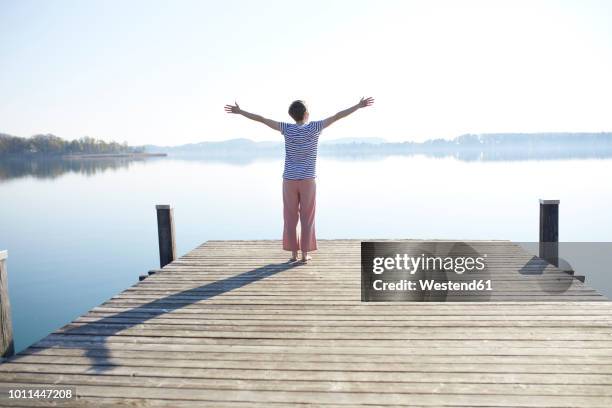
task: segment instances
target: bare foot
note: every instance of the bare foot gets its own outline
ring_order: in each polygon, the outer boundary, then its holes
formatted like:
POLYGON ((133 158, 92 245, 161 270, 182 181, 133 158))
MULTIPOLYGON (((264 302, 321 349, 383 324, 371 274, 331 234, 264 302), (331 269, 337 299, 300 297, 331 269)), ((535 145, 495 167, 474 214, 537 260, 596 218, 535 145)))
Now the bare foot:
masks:
POLYGON ((293 251, 292 253, 292 257, 290 258, 288 262, 291 263, 295 262, 297 261, 298 253, 297 251, 293 251))
POLYGON ((307 262, 313 258, 309 255, 303 255, 301 259, 301 262, 304 263, 309 263, 307 262))

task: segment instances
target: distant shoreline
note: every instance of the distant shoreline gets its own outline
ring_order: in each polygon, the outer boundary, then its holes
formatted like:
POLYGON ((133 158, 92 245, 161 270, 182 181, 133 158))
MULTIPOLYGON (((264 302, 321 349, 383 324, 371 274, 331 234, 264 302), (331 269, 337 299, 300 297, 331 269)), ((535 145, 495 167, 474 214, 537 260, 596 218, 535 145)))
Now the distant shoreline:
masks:
POLYGON ((65 159, 92 159, 115 158, 135 158, 158 157, 166 157, 168 153, 109 153, 107 154, 72 154, 62 155, 61 157, 65 159))

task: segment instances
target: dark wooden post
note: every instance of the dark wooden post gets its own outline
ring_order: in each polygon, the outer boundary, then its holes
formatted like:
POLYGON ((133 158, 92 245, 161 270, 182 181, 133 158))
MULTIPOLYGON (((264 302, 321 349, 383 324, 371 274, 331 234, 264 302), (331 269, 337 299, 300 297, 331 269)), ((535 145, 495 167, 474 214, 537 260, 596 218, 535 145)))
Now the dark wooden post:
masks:
POLYGON ((175 258, 176 251, 175 246, 175 233, 173 215, 173 210, 170 205, 156 205, 158 229, 159 248, 160 260, 160 267, 162 268, 166 265, 172 262, 175 258))
POLYGON ((8 357, 14 355, 13 327, 12 326, 11 311, 8 290, 7 273, 6 260, 9 253, 5 250, 0 252, 0 358, 8 357))
POLYGON ((539 236, 539 256, 555 266, 559 266, 558 252, 559 232, 559 200, 544 200, 540 199, 540 213, 539 236))

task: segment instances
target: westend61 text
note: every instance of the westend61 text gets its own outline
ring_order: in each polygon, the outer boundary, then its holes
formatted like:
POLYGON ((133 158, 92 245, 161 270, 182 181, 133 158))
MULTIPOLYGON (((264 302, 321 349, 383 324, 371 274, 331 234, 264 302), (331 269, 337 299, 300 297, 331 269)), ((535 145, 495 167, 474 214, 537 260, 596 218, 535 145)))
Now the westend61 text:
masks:
POLYGON ((492 287, 491 280, 477 280, 457 282, 450 281, 438 282, 434 280, 424 280, 422 279, 417 281, 405 280, 401 280, 394 282, 386 282, 382 280, 376 280, 372 282, 373 289, 377 291, 491 291, 492 287))

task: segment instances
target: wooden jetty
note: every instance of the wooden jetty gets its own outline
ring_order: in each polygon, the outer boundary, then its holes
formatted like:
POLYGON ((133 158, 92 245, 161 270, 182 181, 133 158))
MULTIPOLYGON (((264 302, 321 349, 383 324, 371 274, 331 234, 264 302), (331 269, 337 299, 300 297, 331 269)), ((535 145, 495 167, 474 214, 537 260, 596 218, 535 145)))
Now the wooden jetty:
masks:
MULTIPOLYGON (((487 241, 489 270, 503 281, 487 303, 364 303, 360 301, 360 240, 321 240, 313 261, 306 265, 289 264, 279 241, 208 241, 1 364, 0 388, 23 386, 73 386, 79 398, 54 404, 58 406, 167 407, 266 407, 303 406, 345 407, 362 405, 372 407, 612 407, 612 303, 588 286, 508 241, 487 241), (539 273, 524 273, 526 265, 539 268, 539 273), (557 291, 547 284, 563 283, 565 290, 557 291)), ((3 400, 1 406, 45 406, 41 400, 3 400)))

